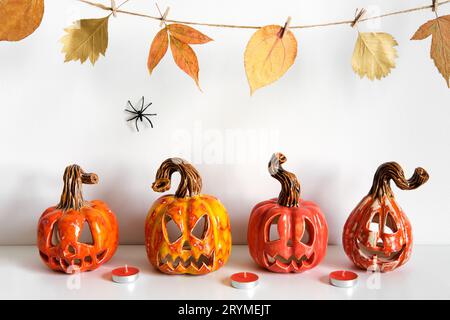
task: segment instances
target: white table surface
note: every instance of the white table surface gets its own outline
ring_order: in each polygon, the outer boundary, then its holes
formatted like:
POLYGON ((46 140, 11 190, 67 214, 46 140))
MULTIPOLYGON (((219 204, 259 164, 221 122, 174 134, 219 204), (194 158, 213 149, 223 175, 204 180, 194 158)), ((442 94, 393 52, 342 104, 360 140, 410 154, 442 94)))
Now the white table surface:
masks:
POLYGON ((302 274, 277 274, 266 271, 255 265, 249 256, 247 246, 234 245, 230 260, 224 267, 213 273, 202 276, 180 276, 166 275, 154 270, 147 260, 144 246, 121 246, 114 257, 106 264, 94 271, 75 275, 68 275, 51 271, 41 262, 36 248, 32 246, 0 246, 0 272, 2 279, 0 286, 0 299, 450 299, 450 278, 447 274, 450 263, 450 246, 414 246, 411 259, 406 265, 392 272, 383 274, 370 274, 353 268, 340 246, 330 246, 325 260, 314 269, 302 274), (328 282, 328 273, 338 269, 351 269, 359 273, 359 282, 355 287, 346 289, 331 286, 328 282), (251 290, 241 290, 230 287, 228 279, 230 275, 239 271, 247 271, 256 272, 260 277, 260 285, 251 290), (141 271, 139 279, 134 284, 118 284, 111 281, 110 273, 112 268, 126 264, 139 267, 141 271))

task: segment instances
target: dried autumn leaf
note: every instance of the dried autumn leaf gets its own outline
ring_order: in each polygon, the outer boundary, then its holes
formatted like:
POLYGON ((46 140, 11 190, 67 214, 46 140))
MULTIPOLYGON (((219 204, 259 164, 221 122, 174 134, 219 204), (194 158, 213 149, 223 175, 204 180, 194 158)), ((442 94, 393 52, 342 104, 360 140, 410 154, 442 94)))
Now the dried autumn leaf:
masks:
POLYGON ((430 56, 433 60, 438 70, 446 81, 448 87, 450 88, 450 15, 446 15, 429 21, 419 27, 411 39, 414 40, 422 40, 432 35, 432 39, 430 51, 430 56))
POLYGON ((174 61, 178 66, 181 69, 185 72, 194 80, 196 84, 200 90, 198 74, 199 70, 198 61, 195 53, 192 49, 188 44, 182 42, 171 35, 170 36, 170 46, 174 61))
POLYGON ((191 27, 185 25, 179 24, 171 24, 167 26, 167 28, 172 36, 176 38, 182 42, 188 44, 203 44, 212 41, 212 39, 195 29, 191 27))
POLYGON ((23 39, 34 32, 40 26, 44 12, 44 0, 0 0, 0 41, 4 40, 9 41, 18 41, 23 39))
POLYGON ((155 37, 152 42, 150 49, 147 63, 148 69, 151 75, 153 70, 164 56, 167 51, 168 47, 168 33, 166 27, 165 29, 160 30, 155 37))
POLYGON ((352 60, 352 65, 354 72, 358 74, 362 79, 366 75, 370 80, 379 79, 386 76, 390 73, 391 69, 395 67, 395 60, 398 56, 395 48, 398 44, 396 40, 388 33, 376 32, 378 33, 370 32, 360 32, 358 36, 353 53, 352 60))
POLYGON ((65 52, 65 62, 73 60, 73 61, 80 60, 82 64, 89 58, 93 66, 101 53, 104 56, 108 45, 108 22, 109 16, 97 19, 84 19, 77 21, 71 26, 64 30, 68 33, 62 37, 61 42, 63 43, 63 47, 62 51, 65 52))
POLYGON ((244 62, 246 73, 250 87, 251 95, 256 90, 277 80, 291 67, 295 60, 297 53, 297 42, 293 34, 289 29, 285 30, 281 26, 275 25, 269 25, 259 29, 252 36, 247 45, 244 55, 244 62))

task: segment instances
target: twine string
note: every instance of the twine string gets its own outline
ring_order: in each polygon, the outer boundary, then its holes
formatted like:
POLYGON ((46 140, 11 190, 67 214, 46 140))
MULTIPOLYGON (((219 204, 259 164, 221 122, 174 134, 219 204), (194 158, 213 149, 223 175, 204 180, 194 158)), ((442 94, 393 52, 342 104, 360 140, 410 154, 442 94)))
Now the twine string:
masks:
MULTIPOLYGON (((121 4, 119 5, 115 11, 117 13, 121 13, 156 20, 172 23, 176 23, 190 25, 205 26, 223 28, 255 29, 259 29, 263 26, 245 25, 221 24, 200 22, 165 19, 164 18, 120 9, 120 7, 130 0, 126 0, 121 4)), ((432 9, 436 13, 438 7, 449 3, 450 0, 446 0, 441 2, 437 0, 433 0, 432 4, 423 6, 417 7, 396 11, 389 12, 382 14, 359 19, 357 22, 362 22, 397 15, 419 11, 432 9)), ((304 29, 346 24, 351 25, 354 23, 355 19, 348 19, 350 20, 345 20, 322 23, 289 26, 289 29, 304 29)), ((113 11, 112 7, 105 6, 105 5, 87 0, 77 0, 77 1, 108 11, 113 11)))

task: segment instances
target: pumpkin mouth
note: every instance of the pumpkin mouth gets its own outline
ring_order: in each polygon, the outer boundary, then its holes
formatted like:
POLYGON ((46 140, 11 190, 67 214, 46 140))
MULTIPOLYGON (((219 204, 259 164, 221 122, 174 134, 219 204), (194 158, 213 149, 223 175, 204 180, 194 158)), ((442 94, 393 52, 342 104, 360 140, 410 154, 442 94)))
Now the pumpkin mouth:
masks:
POLYGON ((159 266, 161 267, 166 265, 172 269, 187 269, 192 266, 196 270, 200 270, 204 265, 208 268, 212 268, 214 263, 214 259, 215 255, 213 250, 210 255, 200 254, 199 258, 197 259, 193 256, 188 257, 185 261, 181 256, 177 256, 174 258, 168 253, 164 258, 159 257, 159 266))
POLYGON ((303 255, 299 257, 297 257, 293 255, 287 258, 283 257, 282 256, 278 254, 274 256, 272 256, 267 253, 265 253, 265 259, 269 266, 276 265, 278 265, 284 268, 290 266, 294 269, 299 269, 303 266, 307 266, 311 264, 314 260, 315 254, 313 253, 308 257, 307 255, 303 255))
POLYGON ((373 260, 376 255, 378 261, 385 262, 389 262, 396 261, 403 252, 406 246, 407 245, 403 245, 399 251, 394 251, 390 253, 387 253, 383 251, 381 247, 379 248, 381 249, 375 249, 368 247, 361 243, 362 242, 357 241, 357 246, 359 250, 360 255, 366 259, 371 260, 373 260))

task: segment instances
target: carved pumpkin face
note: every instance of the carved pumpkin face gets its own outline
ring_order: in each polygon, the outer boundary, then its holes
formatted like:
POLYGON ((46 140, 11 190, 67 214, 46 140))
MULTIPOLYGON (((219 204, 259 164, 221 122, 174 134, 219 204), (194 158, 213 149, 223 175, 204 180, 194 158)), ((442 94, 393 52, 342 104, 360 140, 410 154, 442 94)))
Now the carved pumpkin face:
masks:
POLYGON ((358 205, 352 212, 345 224, 343 234, 344 251, 359 268, 383 272, 390 271, 402 265, 408 261, 412 248, 412 238, 411 225, 407 217, 397 203, 389 185, 389 180, 393 179, 401 189, 408 190, 416 188, 428 180, 428 175, 424 169, 418 167, 410 180, 406 180, 400 166, 393 161, 380 166, 375 175, 374 184, 370 192, 358 205))
POLYGON ((163 162, 157 174, 153 189, 160 192, 168 190, 170 186, 170 178, 172 173, 178 170, 181 174, 182 180, 176 194, 163 196, 156 200, 148 214, 145 225, 146 249, 150 263, 161 271, 170 274, 204 274, 216 270, 225 264, 231 252, 231 233, 229 219, 226 210, 219 200, 212 196, 199 194, 201 187, 201 179, 196 170, 184 160, 177 158, 172 158, 163 162))
POLYGON ((115 215, 104 202, 97 200, 88 202, 83 200, 81 193, 81 183, 97 183, 98 179, 95 174, 85 174, 78 166, 74 165, 67 168, 64 176, 65 186, 59 205, 49 208, 42 214, 38 224, 38 246, 40 255, 44 263, 53 270, 69 273, 77 271, 88 271, 93 270, 110 259, 114 254, 118 244, 118 226, 115 215), (89 234, 91 239, 83 239, 82 234, 89 234))
POLYGON ((314 202, 300 200, 300 186, 295 176, 291 173, 284 170, 280 165, 286 161, 284 155, 278 153, 273 155, 269 165, 269 173, 283 184, 279 198, 261 202, 254 207, 251 214, 248 229, 248 243, 251 256, 257 264, 273 272, 301 272, 311 269, 321 262, 325 255, 327 246, 328 234, 327 223, 320 209, 314 202))

